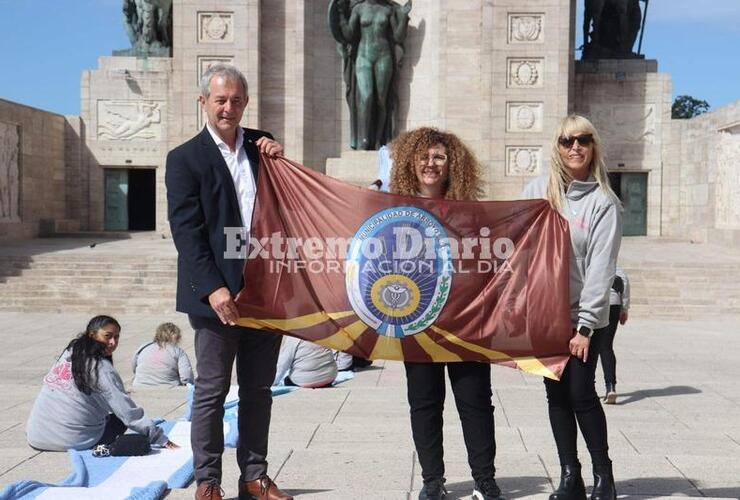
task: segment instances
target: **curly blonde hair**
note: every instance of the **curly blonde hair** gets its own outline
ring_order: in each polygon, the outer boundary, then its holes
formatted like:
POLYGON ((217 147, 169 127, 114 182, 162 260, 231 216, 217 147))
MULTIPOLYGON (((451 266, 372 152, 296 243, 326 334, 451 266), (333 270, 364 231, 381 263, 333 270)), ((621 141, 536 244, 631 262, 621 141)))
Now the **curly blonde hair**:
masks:
POLYGON ((154 340, 157 344, 161 347, 169 343, 176 345, 181 339, 181 331, 178 326, 170 322, 166 322, 159 325, 156 330, 154 340))
POLYGON ((454 134, 431 127, 422 127, 401 133, 391 144, 391 156, 393 160, 393 166, 391 176, 390 191, 397 194, 415 196, 419 195, 419 181, 416 174, 416 165, 420 157, 425 157, 429 149, 437 144, 441 144, 445 147, 448 160, 448 178, 445 188, 445 198, 453 200, 475 200, 481 197, 483 193, 483 182, 481 174, 481 166, 472 151, 454 134))

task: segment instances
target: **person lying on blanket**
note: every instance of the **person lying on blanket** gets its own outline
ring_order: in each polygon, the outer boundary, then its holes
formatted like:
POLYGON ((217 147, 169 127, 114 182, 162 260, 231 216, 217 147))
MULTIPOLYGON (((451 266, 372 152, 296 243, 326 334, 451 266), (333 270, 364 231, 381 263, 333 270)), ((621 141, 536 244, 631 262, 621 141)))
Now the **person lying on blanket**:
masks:
POLYGON ((100 315, 90 320, 85 331, 71 341, 44 378, 42 388, 34 403, 27 425, 26 432, 29 445, 35 449, 49 451, 80 450, 89 449, 100 444, 110 444, 120 435, 130 429, 149 438, 151 444, 169 448, 178 448, 127 394, 120 376, 113 366, 112 353, 117 348, 121 329, 119 324, 113 317, 100 315))

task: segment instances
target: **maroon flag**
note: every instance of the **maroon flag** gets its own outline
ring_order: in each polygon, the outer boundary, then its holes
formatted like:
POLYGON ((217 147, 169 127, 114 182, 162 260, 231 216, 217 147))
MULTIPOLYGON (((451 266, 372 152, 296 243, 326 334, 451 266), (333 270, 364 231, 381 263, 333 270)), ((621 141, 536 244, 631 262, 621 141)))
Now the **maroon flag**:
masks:
POLYGON ((241 325, 275 331, 366 358, 427 362, 482 361, 506 365, 558 380, 568 358, 571 329, 568 298, 570 246, 567 222, 543 200, 468 202, 398 196, 349 185, 284 159, 262 157, 249 244, 241 245, 242 259, 246 252, 245 287, 236 298, 241 325))

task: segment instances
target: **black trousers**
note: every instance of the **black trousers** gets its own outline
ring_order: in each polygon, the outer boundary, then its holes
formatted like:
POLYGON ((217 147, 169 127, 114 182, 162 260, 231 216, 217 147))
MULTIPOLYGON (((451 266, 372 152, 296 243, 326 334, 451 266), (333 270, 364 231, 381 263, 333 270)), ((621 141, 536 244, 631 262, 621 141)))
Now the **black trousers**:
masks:
POLYGON ((217 320, 190 315, 189 320, 195 331, 195 347, 197 374, 192 411, 191 440, 196 483, 215 481, 221 484, 222 470, 224 402, 230 388, 233 363, 236 359, 237 380, 239 388, 237 461, 241 472, 241 480, 254 480, 267 472, 267 460, 268 436, 272 402, 271 385, 274 380, 281 339, 277 334, 248 328, 227 326, 217 320))
POLYGON ((118 437, 126 432, 127 426, 114 414, 109 414, 106 423, 103 434, 96 445, 111 445, 118 437))
POLYGON ((604 336, 604 329, 599 329, 594 332, 590 342, 588 359, 586 363, 571 355, 559 382, 549 379, 544 380, 547 396, 550 422, 555 440, 561 465, 575 465, 579 463, 577 455, 577 427, 579 427, 586 443, 594 465, 607 465, 611 463, 608 454, 607 423, 605 415, 595 389, 595 374, 597 362, 597 354, 604 336))
POLYGON ((603 329, 603 337, 599 343, 599 350, 595 353, 600 356, 603 371, 605 384, 616 385, 616 359, 613 346, 615 336, 619 323, 621 311, 621 305, 611 305, 609 315, 609 325, 603 329))
POLYGON ((456 362, 454 363, 405 363, 412 432, 415 445, 421 467, 424 482, 443 477, 445 471, 443 459, 443 411, 445 396, 445 383, 444 374, 446 365, 463 431, 463 435, 473 479, 478 480, 493 477, 495 473, 494 460, 496 452, 491 384, 491 367, 488 363, 468 362, 456 362))

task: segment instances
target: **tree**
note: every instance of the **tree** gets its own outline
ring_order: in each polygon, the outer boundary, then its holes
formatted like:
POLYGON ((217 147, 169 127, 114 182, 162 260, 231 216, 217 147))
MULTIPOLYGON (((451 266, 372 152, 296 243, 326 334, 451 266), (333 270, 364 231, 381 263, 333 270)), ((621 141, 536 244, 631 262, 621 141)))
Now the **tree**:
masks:
POLYGON ((671 115, 672 119, 688 119, 700 115, 709 111, 710 106, 706 101, 697 99, 691 96, 685 95, 681 95, 676 98, 672 104, 671 115))

